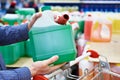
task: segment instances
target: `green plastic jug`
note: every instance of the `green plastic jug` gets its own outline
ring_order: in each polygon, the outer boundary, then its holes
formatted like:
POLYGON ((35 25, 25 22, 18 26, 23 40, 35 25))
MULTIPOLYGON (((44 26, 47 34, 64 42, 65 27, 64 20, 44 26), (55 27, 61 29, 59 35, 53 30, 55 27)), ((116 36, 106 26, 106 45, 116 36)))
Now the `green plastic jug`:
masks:
POLYGON ((54 65, 59 64, 64 62, 68 62, 75 59, 76 58, 76 54, 77 54, 76 48, 73 35, 71 26, 69 25, 51 25, 47 27, 34 27, 30 30, 29 35, 31 43, 31 44, 33 47, 33 61, 35 61, 44 60, 49 58, 55 55, 58 55, 59 57, 59 59, 55 62, 53 63, 54 65))
POLYGON ((30 20, 31 16, 35 13, 35 9, 33 8, 21 8, 17 10, 16 13, 17 14, 19 15, 19 18, 21 22, 24 22, 24 20, 30 20))
POLYGON ((3 16, 2 19, 4 23, 8 25, 12 25, 19 24, 20 20, 19 21, 19 16, 16 14, 7 14, 3 16))
POLYGON ((26 56, 31 57, 32 57, 32 56, 34 52, 33 51, 33 47, 29 38, 25 43, 26 55, 26 56))
POLYGON ((21 55, 20 56, 21 51, 20 47, 20 43, 16 43, 14 44, 2 46, 0 46, 0 51, 6 64, 12 64, 16 62, 20 57, 21 55))

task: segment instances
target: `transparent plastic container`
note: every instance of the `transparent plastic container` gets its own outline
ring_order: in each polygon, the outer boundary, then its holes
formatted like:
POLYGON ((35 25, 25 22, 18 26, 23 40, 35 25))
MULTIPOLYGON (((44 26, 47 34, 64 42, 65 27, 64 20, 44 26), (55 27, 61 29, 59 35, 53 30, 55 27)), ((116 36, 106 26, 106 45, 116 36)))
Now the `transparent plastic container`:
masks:
POLYGON ((33 24, 33 28, 36 27, 47 27, 51 25, 58 25, 60 24, 56 23, 54 17, 55 19, 53 12, 51 11, 51 7, 49 6, 45 6, 41 8, 42 12, 42 16, 36 20, 37 21, 33 24))

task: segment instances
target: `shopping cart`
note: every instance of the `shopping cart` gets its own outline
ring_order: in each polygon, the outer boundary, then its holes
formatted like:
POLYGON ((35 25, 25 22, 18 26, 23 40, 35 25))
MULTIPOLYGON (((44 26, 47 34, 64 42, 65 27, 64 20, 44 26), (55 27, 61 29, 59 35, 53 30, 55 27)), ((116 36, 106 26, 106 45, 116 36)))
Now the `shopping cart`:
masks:
MULTIPOLYGON (((65 72, 66 74, 69 72, 70 72, 70 68, 74 65, 78 63, 78 62, 86 57, 90 56, 90 57, 94 58, 98 58, 99 56, 100 55, 96 52, 92 50, 87 50, 89 51, 84 51, 84 55, 80 55, 82 56, 76 58, 74 61, 70 61, 70 62, 64 65, 64 66, 57 70, 52 73, 51 73, 47 75, 37 75, 33 77, 33 80, 49 80, 58 74, 62 72, 65 72), (86 53, 86 54, 85 55, 85 53, 86 53), (66 73, 66 72, 67 72, 67 73, 66 73)), ((67 76, 68 76, 69 75, 67 75, 67 76)))
POLYGON ((106 57, 98 54, 96 51, 92 50, 87 50, 82 53, 85 55, 80 55, 82 56, 78 57, 73 61, 71 61, 59 69, 47 75, 37 75, 33 77, 33 80, 116 80, 113 78, 117 77, 118 79, 119 80, 120 80, 120 75, 116 73, 111 71, 110 68, 109 62, 108 62, 106 57), (71 74, 72 70, 71 71, 71 67, 78 63, 85 58, 89 56, 93 58, 98 58, 99 61, 98 62, 93 68, 94 69, 88 70, 87 68, 85 69, 83 74, 80 76, 71 74), (62 77, 56 79, 56 77, 58 74, 62 74, 62 76, 66 77, 63 79, 61 79, 62 77), (94 74, 94 76, 90 78, 87 78, 92 74, 94 74))

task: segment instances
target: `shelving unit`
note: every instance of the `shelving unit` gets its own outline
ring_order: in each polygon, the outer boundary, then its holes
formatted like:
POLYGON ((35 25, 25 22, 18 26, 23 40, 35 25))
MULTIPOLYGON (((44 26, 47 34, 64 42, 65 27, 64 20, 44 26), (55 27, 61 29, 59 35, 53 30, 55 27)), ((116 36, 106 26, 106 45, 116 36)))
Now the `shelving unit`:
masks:
POLYGON ((120 1, 118 0, 112 0, 108 1, 108 0, 103 1, 99 0, 100 1, 90 0, 44 0, 43 4, 44 2, 44 5, 57 6, 78 6, 79 7, 79 11, 85 11, 83 12, 90 11, 98 11, 113 12, 120 12, 120 1))
POLYGON ((81 1, 77 0, 45 0, 42 2, 47 3, 79 3, 81 1))

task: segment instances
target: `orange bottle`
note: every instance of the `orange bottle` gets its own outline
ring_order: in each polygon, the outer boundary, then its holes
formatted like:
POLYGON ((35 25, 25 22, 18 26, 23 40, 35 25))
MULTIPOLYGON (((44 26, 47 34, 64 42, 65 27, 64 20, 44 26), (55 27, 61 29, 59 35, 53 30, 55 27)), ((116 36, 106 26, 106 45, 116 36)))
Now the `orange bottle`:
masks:
POLYGON ((84 27, 84 34, 85 40, 90 40, 91 32, 92 25, 93 21, 92 16, 91 14, 88 14, 85 20, 84 27))
POLYGON ((103 22, 95 21, 97 22, 94 22, 92 26, 91 33, 90 41, 97 42, 110 42, 111 41, 112 33, 112 24, 111 23, 103 22))

